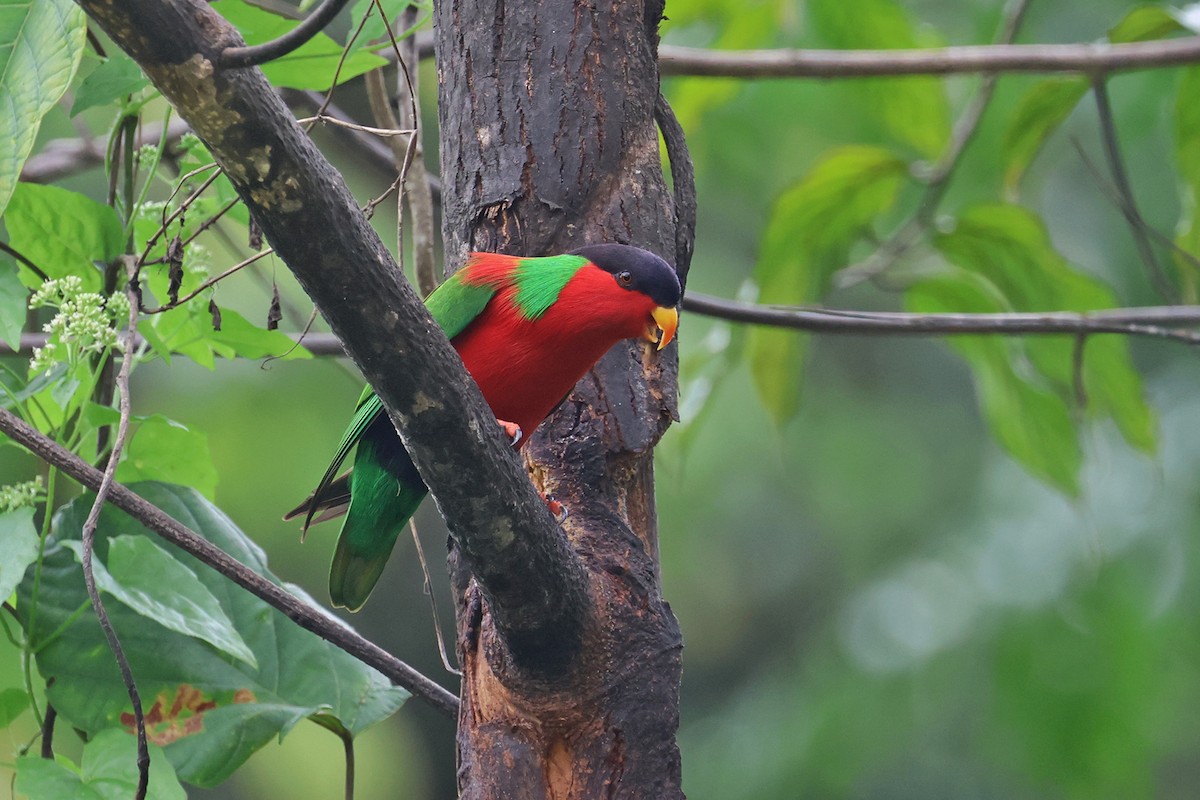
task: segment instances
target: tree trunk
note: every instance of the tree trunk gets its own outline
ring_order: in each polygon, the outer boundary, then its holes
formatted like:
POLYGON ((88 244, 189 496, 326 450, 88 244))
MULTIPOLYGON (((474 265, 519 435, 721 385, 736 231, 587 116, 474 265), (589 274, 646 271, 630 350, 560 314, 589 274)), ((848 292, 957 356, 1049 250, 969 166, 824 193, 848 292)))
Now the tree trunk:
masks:
MULTIPOLYGON (((676 349, 656 353, 644 343, 627 343, 611 351, 526 446, 528 465, 536 483, 570 507, 563 529, 586 569, 589 610, 579 642, 540 642, 545 659, 513 658, 513 645, 498 633, 480 587, 455 550, 450 559, 457 603, 458 649, 464 672, 458 733, 459 787, 463 798, 682 798, 676 733, 682 644, 676 621, 660 592, 651 450, 676 413, 676 349)), ((541 256, 604 240, 636 244, 672 260, 676 249, 673 206, 663 177, 654 112, 658 94, 657 29, 664 7, 656 0, 544 3, 533 0, 443 0, 436 8, 444 236, 448 263, 458 265, 471 249, 541 256)))

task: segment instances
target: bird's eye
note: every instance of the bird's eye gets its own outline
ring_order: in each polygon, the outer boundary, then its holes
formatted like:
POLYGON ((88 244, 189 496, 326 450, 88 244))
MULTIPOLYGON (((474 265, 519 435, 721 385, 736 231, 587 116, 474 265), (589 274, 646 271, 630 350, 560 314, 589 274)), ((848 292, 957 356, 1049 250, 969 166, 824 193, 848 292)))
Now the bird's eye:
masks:
POLYGON ((623 286, 631 286, 633 282, 633 275, 628 271, 623 271, 617 274, 617 281, 623 286))

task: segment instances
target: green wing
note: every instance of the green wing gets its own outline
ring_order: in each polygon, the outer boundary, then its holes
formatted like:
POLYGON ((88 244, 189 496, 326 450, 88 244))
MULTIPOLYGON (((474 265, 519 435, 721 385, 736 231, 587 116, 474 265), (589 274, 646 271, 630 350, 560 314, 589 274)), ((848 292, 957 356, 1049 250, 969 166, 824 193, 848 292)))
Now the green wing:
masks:
POLYGON ((495 288, 491 286, 468 285, 463 283, 460 277, 461 273, 454 273, 426 298, 425 305, 448 339, 453 339, 465 329, 482 311, 495 293, 495 288))
MULTIPOLYGON (((495 292, 493 287, 465 285, 456 272, 430 294, 426 301, 426 306, 447 337, 452 339, 464 330, 483 310, 495 292)), ((357 403, 354 416, 342 437, 332 460, 314 491, 305 519, 303 530, 307 530, 313 518, 322 506, 320 500, 336 479, 338 472, 365 432, 383 411, 382 402, 368 385, 364 389, 357 403)))

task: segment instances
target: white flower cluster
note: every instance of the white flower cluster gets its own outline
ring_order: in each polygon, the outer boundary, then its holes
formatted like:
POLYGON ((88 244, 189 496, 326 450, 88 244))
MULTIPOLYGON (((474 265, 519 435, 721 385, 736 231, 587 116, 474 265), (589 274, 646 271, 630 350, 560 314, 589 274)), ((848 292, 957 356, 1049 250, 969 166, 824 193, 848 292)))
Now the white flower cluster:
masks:
POLYGON ((0 486, 0 514, 16 510, 20 508, 34 505, 44 495, 44 485, 41 477, 37 476, 33 480, 16 484, 0 486))
POLYGON ((73 365, 84 354, 99 353, 108 348, 120 348, 118 329, 128 321, 130 308, 128 299, 122 294, 115 294, 107 298, 98 293, 84 291, 82 280, 76 275, 59 279, 47 280, 29 299, 30 308, 53 306, 59 311, 42 329, 50 336, 45 347, 35 349, 30 365, 31 374, 44 372, 61 360, 73 365))

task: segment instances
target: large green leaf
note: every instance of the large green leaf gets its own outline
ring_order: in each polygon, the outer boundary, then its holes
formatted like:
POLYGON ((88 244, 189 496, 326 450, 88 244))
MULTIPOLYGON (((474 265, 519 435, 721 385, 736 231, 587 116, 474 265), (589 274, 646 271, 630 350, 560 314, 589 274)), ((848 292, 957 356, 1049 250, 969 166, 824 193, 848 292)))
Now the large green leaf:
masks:
MULTIPOLYGON (((122 731, 111 729, 98 734, 85 745, 80 769, 63 759, 49 760, 30 753, 17 761, 16 790, 31 800, 60 800, 67 797, 76 800, 127 800, 135 795, 138 782, 136 743, 135 738, 122 731)), ((186 800, 186 794, 170 764, 158 747, 151 747, 150 766, 147 800, 186 800)))
POLYGON ((239 357, 255 359, 269 357, 288 359, 311 359, 311 354, 280 331, 271 331, 255 326, 235 311, 221 310, 222 326, 220 331, 214 330, 211 316, 200 297, 181 307, 154 317, 151 324, 157 341, 156 347, 182 354, 212 370, 217 357, 230 358, 239 357))
MULTIPOLYGON (((94 568, 97 585, 131 609, 172 631, 200 639, 254 668, 258 666, 254 656, 222 609, 219 602, 190 569, 145 536, 126 536, 110 538, 107 565, 96 561, 94 568)), ((62 543, 82 562, 82 541, 69 540, 62 543)))
MULTIPOLYGON (((301 628, 270 607, 174 547, 164 544, 160 547, 192 572, 216 599, 258 661, 257 670, 191 636, 181 635, 116 602, 108 604, 109 614, 125 648, 147 708, 151 739, 162 746, 183 780, 209 787, 223 780, 259 748, 307 717, 317 717, 324 726, 340 726, 354 734, 396 711, 408 694, 342 651, 301 628)), ((68 548, 58 545, 46 552, 33 638, 42 677, 53 680, 47 695, 63 718, 91 735, 110 728, 130 728, 132 723, 128 699, 102 634, 91 613, 70 620, 73 611, 87 602, 78 563, 68 548), (52 640, 50 634, 65 625, 52 640)), ((201 495, 188 488, 145 482, 134 487, 142 496, 271 581, 262 551, 201 495)), ((96 542, 97 559, 108 564, 113 537, 149 535, 142 526, 109 505, 101 515, 96 542)), ((54 517, 55 539, 76 539, 92 499, 89 494, 63 507, 54 517)), ((31 579, 18 590, 21 623, 28 627, 33 603, 31 579)), ((288 586, 307 604, 312 600, 288 586)))
POLYGON ((65 92, 78 67, 85 43, 86 25, 84 12, 72 0, 0 0, 0 216, 4 212, 24 164, 35 142, 41 120, 65 92))
MULTIPOLYGON (((857 80, 846 91, 861 92, 868 106, 894 138, 914 149, 925 158, 935 159, 945 146, 950 132, 950 111, 942 81, 934 76, 857 80)), ((807 12, 817 30, 834 47, 845 49, 905 49, 936 44, 920 37, 906 10, 894 0, 809 0, 807 12)))
POLYGON ((34 522, 34 508, 26 507, 0 513, 0 602, 7 600, 21 581, 29 566, 36 560, 39 540, 38 532, 34 522))
MULTIPOLYGON (((336 71, 339 84, 387 63, 385 59, 370 52, 361 44, 350 52, 342 63, 343 47, 325 33, 319 33, 299 48, 280 58, 264 64, 262 68, 268 79, 276 86, 296 89, 323 90, 331 86, 336 71), (342 61, 340 72, 337 66, 342 61)), ((286 19, 250 5, 240 0, 219 0, 211 6, 238 28, 248 44, 255 45, 275 39, 296 27, 298 21, 286 19)))
MULTIPOLYGON (((906 172, 906 164, 890 151, 876 147, 848 146, 827 153, 799 183, 782 194, 773 206, 755 273, 761 303, 805 304, 819 301, 829 289, 833 272, 846 265, 851 248, 869 229, 873 222, 891 207, 906 172)), ((777 422, 787 422, 798 410, 800 378, 807 339, 791 331, 758 327, 749 334, 749 353, 751 368, 760 397, 777 422)))
MULTIPOLYGON (((1021 368, 1023 361, 1022 342, 995 336, 954 336, 946 341, 961 354, 972 369, 983 414, 996 439, 1016 459, 1035 475, 1071 495, 1078 494, 1082 454, 1069 406, 1060 395, 1049 389, 1045 383, 1021 368)), ((906 291, 905 301, 909 311, 925 313, 998 313, 1012 310, 996 287, 983 278, 965 271, 924 281, 906 291)))
POLYGON ((1025 93, 1011 116, 1001 146, 1000 154, 1005 166, 1004 182, 1009 194, 1015 192, 1023 176, 1048 139, 1070 114, 1088 90, 1088 81, 1083 77, 1048 78, 1035 84, 1025 93))
MULTIPOLYGON (((1115 307, 1113 291, 1096 279, 1074 270, 1054 248, 1042 221, 1030 211, 1016 205, 988 204, 971 207, 961 213, 953 229, 936 236, 935 245, 958 270, 914 285, 906 297, 910 309, 922 311, 995 312, 1018 311, 1086 311, 1115 307)), ((979 338, 955 339, 954 344, 974 367, 984 409, 1006 408, 1016 413, 1007 421, 1000 414, 987 413, 994 432, 1015 457, 1040 476, 1067 492, 1077 491, 1078 443, 1067 446, 1064 433, 1076 401, 1075 340, 1070 336, 1045 336, 1010 339, 997 344, 979 338), (1019 431, 1004 429, 1015 424, 1042 431, 1036 437, 1021 439, 1019 431)), ((1154 449, 1157 423, 1144 398, 1141 380, 1133 366, 1125 340, 1114 336, 1093 336, 1087 344, 1081 374, 1089 416, 1112 419, 1130 444, 1146 452, 1154 449)))
POLYGON ((140 422, 135 433, 126 448, 116 474, 117 480, 127 484, 143 480, 158 480, 192 487, 207 497, 212 498, 215 492, 218 475, 210 454, 206 435, 160 415, 154 415, 140 422))
POLYGON ((122 226, 114 210, 79 193, 53 186, 24 183, 17 184, 4 217, 9 236, 9 244, 28 258, 52 279, 75 274, 82 279, 85 290, 96 291, 101 287, 101 273, 95 262, 107 263, 118 257, 124 250, 122 226))

